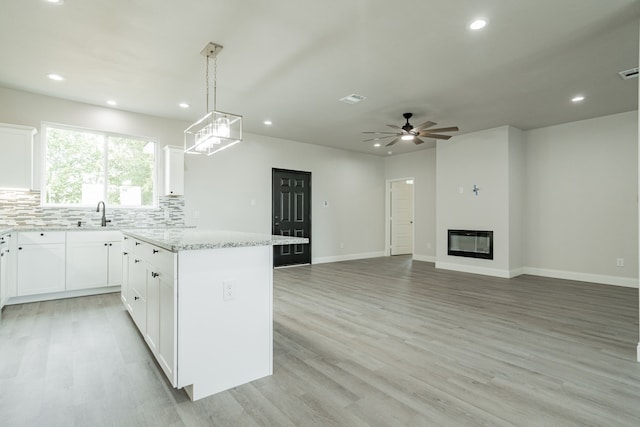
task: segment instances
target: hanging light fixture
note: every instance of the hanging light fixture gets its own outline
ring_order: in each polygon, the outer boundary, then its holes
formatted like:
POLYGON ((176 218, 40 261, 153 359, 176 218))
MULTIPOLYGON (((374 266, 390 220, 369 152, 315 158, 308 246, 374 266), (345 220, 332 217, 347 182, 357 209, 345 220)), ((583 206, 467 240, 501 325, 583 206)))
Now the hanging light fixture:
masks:
POLYGON ((215 153, 230 147, 242 141, 242 116, 223 112, 217 111, 216 99, 217 79, 217 54, 222 50, 223 46, 211 42, 210 41, 200 54, 206 57, 206 106, 207 114, 184 131, 185 136, 184 143, 184 149, 186 153, 191 153, 211 155, 215 153), (213 110, 209 111, 209 64, 211 57, 214 61, 213 77, 213 110))

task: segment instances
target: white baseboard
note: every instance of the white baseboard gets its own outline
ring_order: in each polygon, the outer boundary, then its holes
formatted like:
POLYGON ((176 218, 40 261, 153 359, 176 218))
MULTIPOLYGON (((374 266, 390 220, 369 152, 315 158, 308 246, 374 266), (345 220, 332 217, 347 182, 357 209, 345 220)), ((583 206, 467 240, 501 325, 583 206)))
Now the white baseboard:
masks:
POLYGON ((609 285, 620 286, 634 288, 638 288, 638 278, 629 278, 614 276, 592 274, 586 273, 537 268, 529 267, 524 267, 524 274, 563 279, 604 284, 609 285))
POLYGON ((45 301, 84 296, 95 295, 110 293, 120 292, 121 288, 120 286, 110 286, 101 288, 83 289, 70 291, 66 291, 43 294, 32 295, 13 297, 6 302, 6 305, 20 304, 45 301))
POLYGON ((319 264, 335 262, 355 260, 380 257, 386 256, 383 250, 378 252, 373 252, 353 254, 340 255, 336 256, 322 257, 312 258, 312 264, 319 264))
POLYGON ((434 263, 437 261, 436 260, 435 256, 423 255, 413 254, 412 258, 417 261, 421 261, 434 263))
POLYGON ((508 278, 513 277, 508 270, 504 270, 492 268, 483 267, 452 263, 448 263, 440 262, 436 261, 435 267, 438 269, 442 269, 455 271, 469 273, 484 275, 503 278, 508 278))

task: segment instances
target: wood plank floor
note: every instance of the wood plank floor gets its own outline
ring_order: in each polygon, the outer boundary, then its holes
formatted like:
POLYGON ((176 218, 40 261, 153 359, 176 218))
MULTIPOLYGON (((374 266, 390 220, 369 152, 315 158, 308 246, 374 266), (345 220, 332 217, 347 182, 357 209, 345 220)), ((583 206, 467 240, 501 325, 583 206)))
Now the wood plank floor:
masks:
POLYGON ((193 403, 184 392, 170 388, 116 295, 112 294, 5 307, 0 325, 0 426, 432 426, 640 426, 640 364, 634 361, 638 336, 638 290, 528 276, 509 280, 436 270, 431 263, 411 261, 408 257, 390 257, 283 269, 274 271, 274 375, 193 403))

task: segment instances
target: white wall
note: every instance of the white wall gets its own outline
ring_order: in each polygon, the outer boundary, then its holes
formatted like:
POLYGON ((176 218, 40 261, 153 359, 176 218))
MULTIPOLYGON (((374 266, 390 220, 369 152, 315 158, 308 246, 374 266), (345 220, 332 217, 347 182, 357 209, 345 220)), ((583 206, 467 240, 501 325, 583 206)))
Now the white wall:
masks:
POLYGON ((526 132, 525 254, 528 273, 629 286, 637 286, 638 268, 638 135, 637 112, 634 111, 534 130, 526 132), (616 267, 616 258, 624 258, 624 267, 616 267))
POLYGON ((436 244, 435 227, 436 199, 435 195, 436 187, 435 183, 436 159, 436 147, 412 153, 387 157, 384 162, 385 168, 385 180, 395 180, 410 177, 414 178, 414 250, 413 259, 434 262, 436 244))
POLYGON ((503 277, 509 277, 509 189, 508 185, 509 171, 508 167, 509 155, 509 127, 505 126, 498 128, 457 136, 448 141, 439 141, 437 147, 436 198, 436 267, 487 274, 503 277), (493 260, 447 256, 447 233, 449 229, 492 230, 494 239, 493 260), (480 188, 477 197, 472 190, 474 184, 480 188))
POLYGON ((201 227, 271 233, 271 186, 272 168, 287 169, 312 172, 312 257, 314 263, 378 256, 382 256, 384 249, 384 167, 383 158, 267 137, 246 134, 241 144, 210 157, 186 155, 185 183, 186 217, 187 222, 201 227), (200 218, 194 218, 197 210, 200 218))

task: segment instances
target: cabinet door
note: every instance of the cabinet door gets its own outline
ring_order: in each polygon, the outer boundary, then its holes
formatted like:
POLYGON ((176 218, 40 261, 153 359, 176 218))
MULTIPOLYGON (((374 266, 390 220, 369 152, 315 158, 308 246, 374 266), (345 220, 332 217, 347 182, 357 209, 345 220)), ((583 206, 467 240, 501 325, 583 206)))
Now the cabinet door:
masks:
POLYGON ((102 287, 107 285, 107 270, 108 248, 107 243, 103 242, 73 242, 69 241, 67 244, 67 266, 66 289, 71 290, 102 287))
POLYGON ((151 270, 148 272, 147 283, 147 327, 145 337, 145 339, 153 353, 157 354, 158 350, 159 334, 159 305, 160 301, 159 294, 159 286, 158 273, 151 270))
POLYGON ((141 258, 137 258, 137 255, 134 254, 130 256, 132 261, 129 264, 129 277, 130 299, 131 315, 143 336, 146 334, 146 309, 147 279, 147 273, 146 264, 141 258))
POLYGON ((65 245, 57 243, 56 244, 22 245, 18 246, 17 267, 17 288, 19 296, 65 291, 65 245))
POLYGON ((5 188, 20 188, 27 189, 32 188, 32 158, 33 136, 36 132, 35 128, 15 125, 0 124, 0 187, 5 188))
POLYGON ((0 249, 0 309, 5 305, 6 299, 6 295, 7 291, 6 290, 8 282, 7 269, 8 265, 7 263, 8 255, 7 248, 2 248, 4 249, 0 249))
POLYGON ((130 266, 130 262, 132 262, 131 256, 129 252, 125 250, 122 253, 122 260, 121 299, 127 310, 131 313, 130 300, 129 302, 130 295, 129 274, 130 266))
POLYGON ((123 247, 121 241, 113 241, 108 243, 108 277, 107 286, 115 286, 122 285, 123 273, 123 254, 122 256, 123 247))
POLYGON ((184 150, 180 147, 165 146, 164 150, 165 158, 165 195, 184 195, 184 150))
POLYGON ((175 387, 177 383, 175 368, 175 354, 176 350, 175 341, 176 320, 175 313, 175 296, 174 278, 166 274, 162 274, 157 278, 159 290, 159 331, 158 354, 158 360, 161 366, 171 383, 175 387))

